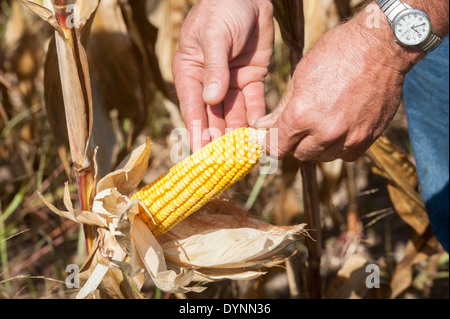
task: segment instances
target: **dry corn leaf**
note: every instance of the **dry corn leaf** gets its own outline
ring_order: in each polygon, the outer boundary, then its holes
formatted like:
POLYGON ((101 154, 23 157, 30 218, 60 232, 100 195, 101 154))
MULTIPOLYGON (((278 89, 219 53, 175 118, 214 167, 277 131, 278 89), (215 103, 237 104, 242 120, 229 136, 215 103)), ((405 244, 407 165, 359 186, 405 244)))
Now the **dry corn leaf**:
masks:
MULTIPOLYGON (((59 66, 56 44, 56 39, 54 35, 50 40, 47 51, 44 67, 44 98, 47 116, 56 144, 60 158, 64 165, 67 175, 70 176, 70 170, 67 158, 69 140, 67 134, 61 134, 61 132, 67 132, 66 109, 61 105, 64 105, 64 101, 61 82, 61 76, 59 66)), ((86 46, 89 36, 89 24, 81 30, 80 41, 83 47, 86 46)))
POLYGON ((390 284, 392 292, 392 298, 395 298, 411 285, 412 281, 414 265, 424 260, 437 249, 437 239, 431 234, 429 221, 424 204, 417 189, 418 183, 415 167, 395 146, 394 144, 385 137, 380 137, 367 152, 374 165, 374 171, 387 179, 389 193, 393 204, 400 217, 409 225, 413 228, 415 232, 407 244, 405 254, 402 260, 397 265, 392 279, 390 284))
POLYGON ((67 134, 62 134, 62 132, 67 132, 66 117, 64 107, 61 107, 64 103, 62 95, 62 91, 56 50, 55 38, 53 36, 49 43, 46 57, 44 65, 44 98, 47 118, 51 128, 58 152, 58 154, 64 166, 67 176, 70 176, 70 165, 67 159, 69 140, 67 134))
POLYGON ((77 171, 80 171, 90 166, 90 160, 87 155, 92 127, 92 95, 86 54, 78 36, 71 33, 67 34, 68 38, 63 37, 59 32, 55 32, 56 46, 64 102, 67 125, 69 136, 69 141, 73 162, 77 171))
MULTIPOLYGON (((118 110, 119 120, 131 119, 133 137, 140 132, 147 119, 151 85, 149 73, 148 60, 140 38, 135 33, 132 17, 128 17, 127 11, 123 11, 118 0, 105 0, 100 2, 96 15, 93 20, 89 44, 87 48, 89 61, 93 78, 96 84, 94 88, 98 91, 99 103, 108 115, 111 110, 118 110)), ((98 145, 102 142, 96 139, 98 145)), ((127 135, 122 138, 127 140, 127 135)))
POLYGON ((125 252, 117 247, 110 232, 101 229, 99 232, 99 239, 97 242, 97 246, 103 249, 95 249, 93 254, 82 267, 79 276, 80 280, 85 283, 77 295, 77 299, 83 299, 89 297, 94 291, 99 290, 99 298, 128 299, 139 299, 143 297, 138 291, 142 286, 144 278, 142 274, 135 274, 133 278, 129 278, 128 274, 120 269, 120 264, 119 260, 123 260, 125 256, 125 252))
POLYGON ((417 189, 418 182, 415 167, 407 158, 407 157, 398 150, 394 144, 385 137, 380 137, 367 152, 374 166, 374 171, 388 180, 388 189, 394 206, 399 216, 419 234, 423 234, 429 225, 429 221, 425 206, 417 189))
POLYGON ((57 20, 55 14, 54 8, 52 2, 49 0, 40 1, 38 0, 32 1, 34 0, 20 0, 22 3, 30 9, 41 18, 45 21, 47 22, 57 30, 60 31, 61 29, 57 20))
MULTIPOLYGON (((43 197, 41 193, 37 192, 38 195, 41 200, 50 210, 59 215, 63 217, 71 220, 75 222, 83 224, 87 224, 97 226, 104 226, 103 222, 96 216, 91 214, 91 212, 83 211, 77 209, 73 209, 71 204, 67 207, 68 211, 62 211, 57 208, 43 197)), ((68 186, 66 183, 65 189, 64 202, 69 204, 70 200, 70 195, 68 195, 68 186)))
MULTIPOLYGON (((98 5, 99 0, 75 0, 57 1, 56 5, 54 0, 20 0, 23 4, 29 8, 36 14, 51 25, 59 32, 64 32, 56 16, 56 12, 58 11, 58 6, 74 5, 75 11, 69 18, 77 27, 82 28, 95 10, 98 5)), ((65 6, 63 10, 67 9, 65 6)))
POLYGON ((420 236, 416 234, 406 243, 405 254, 401 262, 397 264, 392 278, 390 284, 392 292, 391 298, 396 298, 403 292, 410 287, 413 281, 413 276, 414 266, 430 257, 430 256, 438 251, 438 242, 435 236, 432 235, 431 228, 429 228, 420 236))
POLYGON ((358 253, 351 256, 343 265, 330 285, 327 290, 327 298, 334 299, 359 299, 363 298, 367 290, 366 281, 367 275, 366 266, 370 263, 364 255, 358 253))
MULTIPOLYGON (((142 13, 147 15, 149 22, 158 29, 158 40, 153 42, 155 51, 157 56, 162 75, 165 81, 173 83, 172 68, 172 61, 178 47, 178 43, 180 31, 180 22, 182 22, 186 13, 189 12, 191 6, 196 0, 158 0, 154 1, 146 1, 146 10, 141 11, 142 13)), ((141 23, 137 22, 138 26, 141 23)))
POLYGON ((97 193, 109 188, 116 187, 119 192, 123 194, 130 194, 138 185, 146 173, 148 166, 148 161, 151 149, 150 143, 150 139, 147 138, 146 143, 137 148, 127 156, 115 171, 102 178, 97 184, 97 193))
MULTIPOLYGON (((163 33, 158 37, 165 40, 164 43, 175 43, 175 46, 166 51, 159 51, 157 55, 156 49, 158 34, 159 30, 151 23, 147 16, 148 1, 144 0, 134 0, 122 5, 123 10, 127 12, 126 18, 128 25, 131 25, 130 19, 133 21, 133 28, 129 28, 135 38, 139 38, 148 59, 148 64, 152 80, 155 85, 164 96, 173 103, 177 103, 176 94, 173 94, 174 89, 173 81, 171 78, 167 81, 167 77, 163 77, 163 73, 171 72, 171 63, 174 53, 178 46, 178 34, 179 30, 175 31, 172 27, 170 34, 163 33), (168 69, 165 61, 170 60, 168 69)), ((187 10, 186 6, 180 7, 180 0, 177 4, 172 1, 165 1, 159 5, 170 9, 164 17, 164 24, 172 24, 175 28, 179 29, 180 22, 183 18, 179 14, 180 10, 184 14, 187 10), (186 10, 182 11, 184 7, 186 10)))
MULTIPOLYGON (((92 128, 92 98, 87 58, 80 38, 82 29, 98 5, 98 1, 64 1, 57 5, 50 1, 39 1, 21 0, 25 5, 55 28, 55 42, 60 80, 65 111, 67 127, 72 158, 77 173, 90 167, 90 159, 88 155, 89 141, 92 128)), ((50 74, 46 74, 47 77, 58 76, 58 71, 50 74)), ((47 81, 56 85, 57 80, 47 81)), ((54 67, 49 67, 51 71, 55 71, 54 67)), ((52 91, 57 92, 58 88, 52 91)))

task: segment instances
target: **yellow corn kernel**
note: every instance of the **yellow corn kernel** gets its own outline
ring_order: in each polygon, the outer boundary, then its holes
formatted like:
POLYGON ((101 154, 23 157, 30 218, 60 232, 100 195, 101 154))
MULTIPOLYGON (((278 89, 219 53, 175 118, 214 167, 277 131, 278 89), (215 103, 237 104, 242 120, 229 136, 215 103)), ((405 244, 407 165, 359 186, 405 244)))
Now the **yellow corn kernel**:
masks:
POLYGON ((262 155, 263 132, 250 128, 238 128, 224 135, 220 138, 210 143, 189 157, 177 164, 153 182, 143 188, 133 195, 132 199, 139 199, 144 207, 140 206, 139 216, 148 226, 156 236, 162 235, 180 221, 190 215, 248 173, 257 163, 262 155))

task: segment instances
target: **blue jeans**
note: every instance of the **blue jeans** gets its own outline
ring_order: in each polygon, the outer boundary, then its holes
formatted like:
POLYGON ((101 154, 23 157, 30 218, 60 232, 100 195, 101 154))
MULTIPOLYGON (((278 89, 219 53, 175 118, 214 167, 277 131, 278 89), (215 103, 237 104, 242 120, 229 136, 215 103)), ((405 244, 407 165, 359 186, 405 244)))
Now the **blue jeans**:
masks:
POLYGON ((449 251, 449 40, 448 35, 442 44, 434 51, 429 54, 407 74, 404 86, 404 99, 409 131, 413 152, 416 162, 419 183, 422 195, 429 217, 431 226, 435 235, 447 251, 449 251))

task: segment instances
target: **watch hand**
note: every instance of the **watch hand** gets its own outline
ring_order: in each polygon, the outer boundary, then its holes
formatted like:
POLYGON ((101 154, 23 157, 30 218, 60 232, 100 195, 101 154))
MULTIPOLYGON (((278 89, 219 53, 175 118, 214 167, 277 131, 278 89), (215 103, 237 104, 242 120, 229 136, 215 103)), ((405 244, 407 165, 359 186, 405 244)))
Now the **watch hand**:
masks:
POLYGON ((410 27, 415 30, 415 28, 417 28, 421 26, 425 25, 425 23, 422 23, 422 24, 410 27))

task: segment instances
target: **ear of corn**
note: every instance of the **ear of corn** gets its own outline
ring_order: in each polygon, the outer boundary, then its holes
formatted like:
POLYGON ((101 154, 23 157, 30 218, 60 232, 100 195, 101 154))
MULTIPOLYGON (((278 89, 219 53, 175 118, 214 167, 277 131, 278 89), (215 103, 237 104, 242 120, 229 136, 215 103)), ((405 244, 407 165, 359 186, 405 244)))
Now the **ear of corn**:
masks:
POLYGON ((134 194, 132 199, 140 199, 140 209, 139 216, 148 226, 156 236, 162 235, 177 223, 191 214, 222 192, 249 172, 258 162, 262 153, 262 132, 251 128, 240 128, 232 131, 205 146, 189 157, 177 164, 157 179, 134 194))

